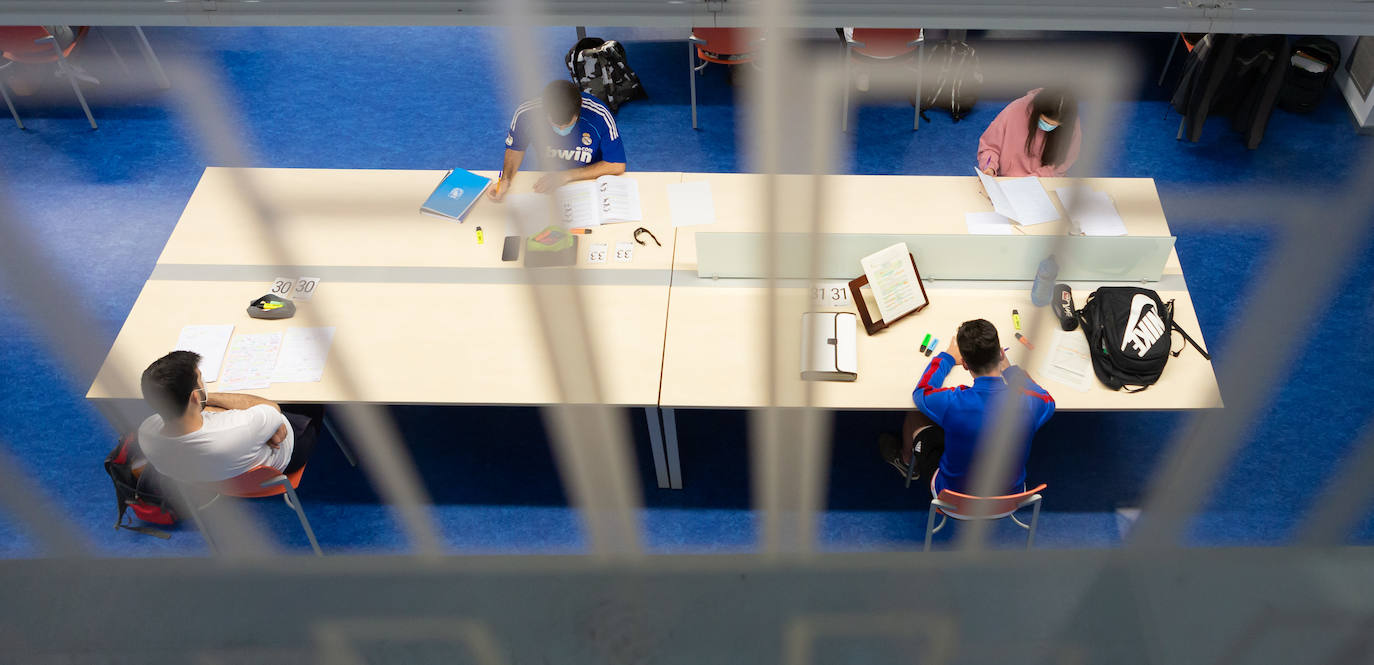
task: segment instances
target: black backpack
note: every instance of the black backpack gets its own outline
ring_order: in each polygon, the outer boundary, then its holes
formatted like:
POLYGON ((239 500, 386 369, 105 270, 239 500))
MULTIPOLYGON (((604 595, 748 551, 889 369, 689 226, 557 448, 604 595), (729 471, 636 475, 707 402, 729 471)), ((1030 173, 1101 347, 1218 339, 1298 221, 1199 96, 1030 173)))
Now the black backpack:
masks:
POLYGON ((105 469, 113 481, 117 502, 116 530, 122 528, 165 539, 171 536, 166 532, 155 528, 135 525, 131 518, 126 525, 126 514, 132 512, 134 518, 144 522, 163 525, 173 525, 178 518, 164 487, 169 487, 171 483, 150 464, 145 464, 137 474, 134 470, 134 463, 143 459, 135 434, 125 434, 104 461, 105 469))
POLYGON ((1172 351, 1172 331, 1176 330, 1206 358, 1210 360, 1210 355, 1173 321, 1173 301, 1163 303, 1155 291, 1136 287, 1101 287, 1089 295, 1084 307, 1076 313, 1088 342, 1094 372, 1103 384, 1115 391, 1128 386, 1127 392, 1138 392, 1157 382, 1171 354, 1176 357, 1182 353, 1172 351))
POLYGON ((954 122, 961 120, 977 102, 983 79, 979 58, 973 48, 963 41, 942 40, 925 49, 922 63, 923 81, 920 104, 922 119, 929 122, 924 110, 935 108, 949 111, 954 122))
POLYGON ((625 102, 648 97, 636 73, 629 66, 623 46, 615 41, 607 41, 592 36, 579 40, 565 55, 565 64, 572 80, 581 90, 598 98, 614 112, 625 102))
POLYGON ((1278 96, 1277 103, 1279 107, 1291 112, 1304 113, 1312 111, 1319 104, 1326 89, 1329 85, 1341 60, 1341 50, 1338 44, 1324 37, 1307 37, 1297 40, 1293 46, 1284 81, 1278 96))

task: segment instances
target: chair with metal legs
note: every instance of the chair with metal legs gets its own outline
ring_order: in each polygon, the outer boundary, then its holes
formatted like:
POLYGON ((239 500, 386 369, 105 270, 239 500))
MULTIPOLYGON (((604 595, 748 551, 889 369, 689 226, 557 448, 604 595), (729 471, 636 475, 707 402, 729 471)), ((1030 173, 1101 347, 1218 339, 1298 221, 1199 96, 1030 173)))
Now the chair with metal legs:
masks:
MULTIPOLYGON (((90 32, 88 25, 77 28, 72 42, 64 48, 58 45, 56 38, 42 26, 11 26, 0 28, 0 46, 5 62, 0 65, 0 72, 16 63, 37 64, 55 62, 63 75, 69 82, 92 128, 98 128, 88 104, 79 86, 75 71, 68 61, 68 57, 90 32)), ((22 130, 24 126, 8 93, 6 84, 0 80, 0 92, 18 127, 22 130)))
POLYGON ((922 63, 924 36, 922 29, 853 28, 852 33, 840 31, 845 43, 845 84, 843 98, 842 131, 846 131, 850 112, 850 93, 851 67, 856 55, 874 60, 884 60, 896 58, 915 51, 917 85, 915 117, 913 123, 913 131, 919 130, 921 91, 923 70, 922 63))
POLYGON ((1031 549, 1034 542, 1042 499, 1040 492, 1047 487, 1045 483, 1034 488, 1016 494, 992 497, 977 497, 944 489, 931 502, 928 512, 924 550, 930 551, 933 534, 939 532, 947 522, 947 518, 962 520, 992 520, 1010 517, 1013 522, 1028 531, 1026 549, 1031 549), (1028 506, 1033 507, 1030 524, 1023 523, 1014 515, 1017 511, 1028 506), (934 523, 938 512, 941 518, 939 524, 934 523))

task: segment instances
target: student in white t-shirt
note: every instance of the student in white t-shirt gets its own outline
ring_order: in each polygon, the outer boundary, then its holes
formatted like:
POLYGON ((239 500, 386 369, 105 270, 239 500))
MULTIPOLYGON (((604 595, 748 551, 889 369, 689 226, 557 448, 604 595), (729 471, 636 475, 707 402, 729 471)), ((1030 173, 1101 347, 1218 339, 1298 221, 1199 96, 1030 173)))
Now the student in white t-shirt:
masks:
POLYGON ((142 375, 141 384, 144 400, 157 412, 143 421, 139 429, 139 446, 148 460, 159 472, 183 482, 217 482, 238 476, 258 466, 268 466, 288 474, 304 465, 314 447, 315 429, 308 417, 284 413, 276 403, 256 396, 231 393, 207 393, 198 367, 200 355, 187 351, 173 351, 150 365, 142 375))

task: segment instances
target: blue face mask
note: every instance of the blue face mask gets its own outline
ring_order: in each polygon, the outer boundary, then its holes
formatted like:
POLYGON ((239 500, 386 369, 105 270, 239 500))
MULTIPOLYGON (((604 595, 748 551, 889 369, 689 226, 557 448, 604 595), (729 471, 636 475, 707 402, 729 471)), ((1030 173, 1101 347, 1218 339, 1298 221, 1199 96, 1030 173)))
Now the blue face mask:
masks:
POLYGON ((574 123, 569 125, 565 127, 561 127, 554 126, 553 130, 557 135, 565 137, 569 135, 572 132, 576 125, 575 121, 574 123))
POLYGON ((1038 128, 1046 132, 1051 132, 1058 128, 1058 125, 1049 124, 1043 117, 1038 120, 1038 128))

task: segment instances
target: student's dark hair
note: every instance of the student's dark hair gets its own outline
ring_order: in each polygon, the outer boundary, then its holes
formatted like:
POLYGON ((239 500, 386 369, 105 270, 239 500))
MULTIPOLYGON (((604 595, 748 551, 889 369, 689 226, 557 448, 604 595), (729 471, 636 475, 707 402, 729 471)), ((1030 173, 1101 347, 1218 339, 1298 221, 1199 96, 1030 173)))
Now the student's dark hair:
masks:
POLYGON ((187 403, 192 393, 197 387, 197 368, 201 355, 190 351, 174 351, 153 362, 141 375, 141 389, 145 401, 166 420, 181 417, 185 412, 187 403))
POLYGON ((996 369, 1001 357, 1001 346, 995 325, 984 319, 977 319, 964 322, 959 328, 956 337, 957 346, 964 362, 971 373, 986 374, 996 369))
POLYGON ((1059 129, 1046 133, 1044 149, 1041 156, 1041 166, 1062 164, 1067 158, 1077 123, 1078 109, 1077 101, 1070 90, 1051 88, 1044 88, 1032 98, 1028 122, 1028 131, 1025 149, 1028 155, 1038 130, 1038 121, 1042 115, 1059 123, 1059 129))
POLYGON ((551 121, 561 125, 576 117, 580 114, 581 94, 579 90, 572 82, 564 80, 555 80, 546 85, 542 95, 543 103, 547 116, 551 121))

